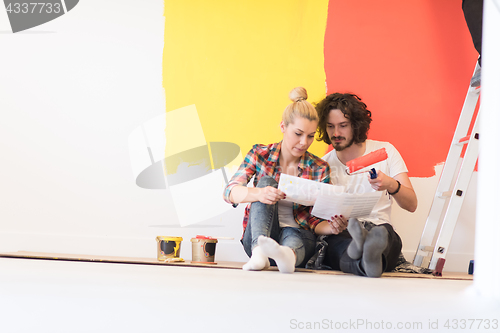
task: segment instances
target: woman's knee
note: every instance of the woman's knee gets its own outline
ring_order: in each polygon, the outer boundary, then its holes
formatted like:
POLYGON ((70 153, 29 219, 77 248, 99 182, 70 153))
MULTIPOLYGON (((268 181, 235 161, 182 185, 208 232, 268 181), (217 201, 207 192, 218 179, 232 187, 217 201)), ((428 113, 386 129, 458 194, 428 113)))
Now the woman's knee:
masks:
POLYGON ((273 177, 269 176, 263 176, 258 182, 257 187, 260 188, 265 188, 263 187, 271 186, 276 188, 278 187, 278 183, 277 182, 273 177))

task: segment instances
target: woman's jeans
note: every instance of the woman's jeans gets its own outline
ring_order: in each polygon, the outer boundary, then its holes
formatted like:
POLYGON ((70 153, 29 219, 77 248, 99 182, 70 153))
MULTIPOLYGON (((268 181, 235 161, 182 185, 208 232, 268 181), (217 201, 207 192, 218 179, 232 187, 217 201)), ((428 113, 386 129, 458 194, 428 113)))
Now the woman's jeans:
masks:
MULTIPOLYGON (((251 257, 252 249, 258 245, 257 240, 260 235, 272 238, 281 245, 289 247, 295 252, 296 258, 296 267, 304 267, 308 260, 313 256, 315 249, 315 236, 312 231, 300 228, 288 227, 281 228, 279 225, 278 214, 278 203, 270 205, 258 201, 251 204, 248 223, 241 241, 248 256, 251 257)), ((276 188, 279 186, 276 180, 269 176, 263 176, 258 183, 257 188, 263 188, 269 186, 276 188)), ((274 260, 270 259, 271 265, 275 266, 274 260)))

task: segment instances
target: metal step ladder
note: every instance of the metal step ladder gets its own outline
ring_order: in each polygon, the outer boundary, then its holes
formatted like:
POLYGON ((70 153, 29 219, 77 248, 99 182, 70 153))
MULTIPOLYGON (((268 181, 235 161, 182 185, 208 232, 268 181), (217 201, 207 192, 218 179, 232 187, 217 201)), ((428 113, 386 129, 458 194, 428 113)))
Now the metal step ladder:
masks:
MULTIPOLYGON (((430 210, 413 263, 414 265, 435 270, 439 260, 439 268, 442 268, 468 187, 471 178, 477 161, 479 148, 479 121, 480 107, 475 118, 474 115, 479 98, 480 89, 469 86, 469 88, 453 138, 430 210), (461 162, 461 155, 464 145, 466 145, 464 157, 461 162), (467 136, 471 123, 474 122, 471 133, 467 136), (439 233, 435 233, 440 228, 439 233)), ((480 67, 476 64, 474 75, 480 67)))

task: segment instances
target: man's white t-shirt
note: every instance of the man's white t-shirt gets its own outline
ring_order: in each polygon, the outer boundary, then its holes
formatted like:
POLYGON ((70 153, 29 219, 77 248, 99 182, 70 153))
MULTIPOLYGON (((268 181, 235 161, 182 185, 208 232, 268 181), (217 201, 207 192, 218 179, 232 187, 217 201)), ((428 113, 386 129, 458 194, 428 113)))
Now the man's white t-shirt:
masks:
MULTIPOLYGON (((329 163, 331 170, 331 184, 345 186, 347 193, 360 193, 375 192, 368 181, 369 173, 364 173, 352 175, 347 175, 346 170, 347 166, 341 162, 338 158, 335 150, 333 150, 325 155, 322 159, 329 163)), ((370 140, 366 140, 366 150, 364 155, 379 149, 385 148, 388 154, 388 158, 371 166, 378 171, 381 171, 388 176, 393 177, 404 172, 408 172, 406 165, 400 154, 392 144, 386 142, 370 140)), ((359 218, 360 221, 369 221, 377 224, 390 223, 392 197, 385 190, 380 199, 375 206, 370 216, 363 218, 359 218)))

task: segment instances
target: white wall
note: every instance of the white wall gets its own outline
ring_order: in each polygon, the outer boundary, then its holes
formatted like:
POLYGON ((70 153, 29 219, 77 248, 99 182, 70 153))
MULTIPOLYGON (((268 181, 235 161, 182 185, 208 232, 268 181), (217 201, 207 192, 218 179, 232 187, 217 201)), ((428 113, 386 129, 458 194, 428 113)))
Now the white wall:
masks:
MULTIPOLYGON (((12 35, 5 10, 0 12, 0 137, 0 251, 26 251, 154 257, 156 253, 155 236, 172 235, 185 237, 181 256, 191 259, 189 238, 199 234, 234 237, 234 241, 221 241, 218 245, 217 260, 245 261, 246 257, 239 243, 243 207, 232 209, 197 225, 180 228, 171 194, 168 190, 146 190, 136 186, 129 155, 128 139, 131 132, 146 121, 165 112, 164 93, 162 86, 163 21, 163 1, 110 0, 106 1, 86 0, 62 17, 27 31, 12 35)), ((437 182, 437 177, 413 180, 421 204, 415 215, 395 210, 395 224, 404 241, 406 258, 412 261, 437 182)), ((465 212, 460 218, 445 269, 466 271, 468 262, 473 256, 474 204, 467 199, 465 212)), ((193 214, 203 214, 196 207, 193 201, 193 214)))
POLYGON ((500 121, 499 111, 500 107, 500 64, 498 60, 500 56, 500 47, 498 43, 500 28, 500 2, 495 0, 486 0, 484 5, 483 38, 482 55, 483 59, 482 64, 482 104, 480 124, 482 132, 479 146, 481 169, 478 182, 478 205, 476 243, 475 252, 478 257, 474 281, 474 288, 480 295, 495 298, 497 302, 500 298, 500 244, 497 239, 500 231, 499 219, 497 209, 500 202, 500 197, 498 193, 499 179, 497 175, 497 171, 500 160, 497 147, 499 139, 498 125, 500 121))

